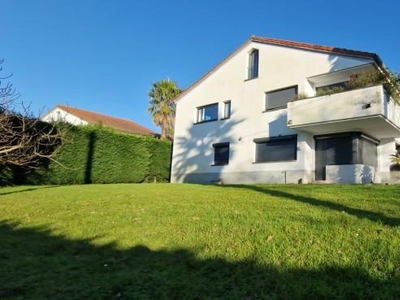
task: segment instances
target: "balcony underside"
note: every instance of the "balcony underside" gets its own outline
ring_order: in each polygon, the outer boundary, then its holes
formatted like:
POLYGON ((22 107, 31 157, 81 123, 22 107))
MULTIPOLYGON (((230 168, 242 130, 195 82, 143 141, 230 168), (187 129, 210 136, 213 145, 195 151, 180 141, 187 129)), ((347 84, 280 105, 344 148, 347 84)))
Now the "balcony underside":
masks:
POLYGON ((371 116, 354 119, 349 119, 320 122, 304 124, 300 125, 289 125, 290 128, 311 133, 315 135, 340 132, 359 131, 363 132, 372 136, 379 139, 388 138, 400 138, 400 128, 391 122, 387 119, 380 115, 371 116))

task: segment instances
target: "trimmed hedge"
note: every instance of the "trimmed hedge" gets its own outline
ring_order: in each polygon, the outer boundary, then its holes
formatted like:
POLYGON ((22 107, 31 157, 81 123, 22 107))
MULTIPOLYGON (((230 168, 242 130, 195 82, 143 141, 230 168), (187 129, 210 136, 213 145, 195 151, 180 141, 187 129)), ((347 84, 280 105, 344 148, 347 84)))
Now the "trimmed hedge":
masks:
POLYGON ((149 140, 148 147, 151 156, 150 160, 149 171, 149 176, 148 180, 158 181, 165 182, 169 181, 172 150, 172 145, 170 141, 164 140, 156 140, 155 143, 153 138, 152 140, 149 140))
POLYGON ((25 183, 36 184, 77 184, 100 183, 118 183, 163 182, 169 181, 169 174, 171 155, 171 142, 157 139, 153 137, 127 134, 108 128, 100 126, 80 126, 68 128, 65 140, 52 161, 45 168, 29 174, 25 174, 25 183))

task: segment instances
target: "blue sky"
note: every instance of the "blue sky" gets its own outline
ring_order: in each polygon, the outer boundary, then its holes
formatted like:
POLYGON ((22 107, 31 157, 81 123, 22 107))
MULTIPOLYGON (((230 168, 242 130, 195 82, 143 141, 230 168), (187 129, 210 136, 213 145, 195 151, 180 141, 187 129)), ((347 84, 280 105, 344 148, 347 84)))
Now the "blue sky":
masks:
POLYGON ((400 72, 400 40, 398 16, 400 5, 399 0, 386 0, 288 1, 248 0, 244 1, 230 0, 171 0, 167 1, 151 0, 141 1, 127 0, 0 0, 0 58, 4 59, 2 76, 14 73, 10 80, 21 94, 24 102, 30 104, 32 111, 36 114, 50 109, 58 103, 128 119, 154 130, 158 131, 147 112, 149 100, 147 94, 153 82, 166 78, 176 81, 181 88, 186 88, 248 39, 251 34, 262 36, 352 49, 377 53, 392 71, 400 72))

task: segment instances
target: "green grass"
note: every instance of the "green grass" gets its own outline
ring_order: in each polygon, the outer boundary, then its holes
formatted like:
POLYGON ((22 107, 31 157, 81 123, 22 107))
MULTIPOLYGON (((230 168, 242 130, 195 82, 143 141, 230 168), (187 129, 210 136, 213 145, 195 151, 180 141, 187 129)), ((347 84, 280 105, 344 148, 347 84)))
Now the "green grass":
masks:
POLYGON ((366 186, 284 185, 214 186, 157 184, 121 185, 49 186, 29 186, 0 188, 0 299, 274 299, 400 299, 400 186, 366 186))

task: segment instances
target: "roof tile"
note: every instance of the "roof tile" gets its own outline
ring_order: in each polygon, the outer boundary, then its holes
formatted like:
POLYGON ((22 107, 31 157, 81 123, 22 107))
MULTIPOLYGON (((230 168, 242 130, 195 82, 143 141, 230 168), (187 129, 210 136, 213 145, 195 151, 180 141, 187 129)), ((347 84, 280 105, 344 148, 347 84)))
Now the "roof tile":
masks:
POLYGON ((102 125, 116 129, 127 133, 131 133, 145 135, 151 135, 155 136, 159 135, 151 130, 131 121, 107 115, 97 113, 84 110, 63 105, 57 105, 57 107, 71 114, 76 116, 85 121, 91 124, 97 124, 101 123, 102 125))

